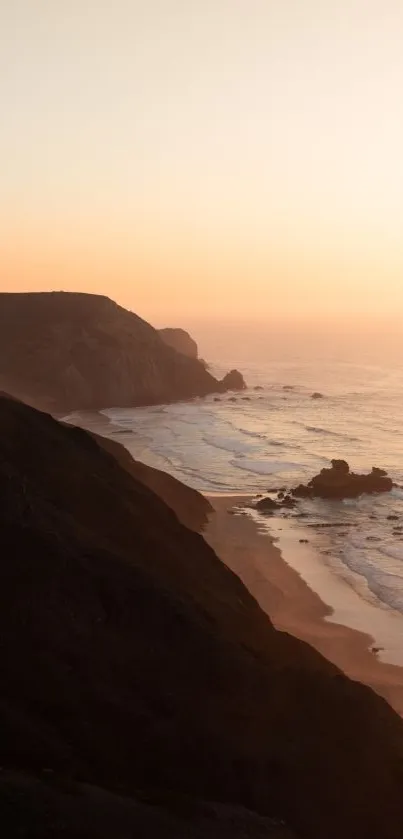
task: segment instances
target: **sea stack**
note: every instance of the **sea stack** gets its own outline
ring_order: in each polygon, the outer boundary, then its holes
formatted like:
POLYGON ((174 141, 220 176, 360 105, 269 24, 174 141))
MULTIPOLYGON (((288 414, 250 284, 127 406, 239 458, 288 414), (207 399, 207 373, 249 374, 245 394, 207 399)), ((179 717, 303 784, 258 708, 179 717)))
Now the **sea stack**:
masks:
POLYGON ((306 485, 301 484, 292 490, 292 495, 296 497, 316 497, 341 500, 347 498, 356 498, 363 494, 371 494, 389 492, 393 487, 393 482, 385 470, 375 467, 367 474, 356 474, 350 471, 349 465, 345 460, 333 459, 330 468, 325 468, 306 485))

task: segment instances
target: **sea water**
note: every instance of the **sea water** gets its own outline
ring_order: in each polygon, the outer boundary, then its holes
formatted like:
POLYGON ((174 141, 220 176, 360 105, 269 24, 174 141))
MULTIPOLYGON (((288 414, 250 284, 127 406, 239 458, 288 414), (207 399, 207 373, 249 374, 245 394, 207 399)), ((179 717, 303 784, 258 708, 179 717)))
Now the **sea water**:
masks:
MULTIPOLYGON (((184 403, 137 409, 108 408, 103 412, 111 422, 110 435, 127 447, 134 457, 165 471, 204 493, 233 494, 256 494, 291 487, 307 481, 334 458, 346 459, 354 471, 367 472, 375 465, 386 470, 398 486, 403 485, 403 369, 398 365, 382 365, 316 361, 251 363, 241 368, 249 388, 245 392, 208 397, 184 403), (324 394, 322 399, 311 398, 314 391, 324 394)), ((344 501, 300 500, 297 511, 285 511, 288 527, 293 526, 296 537, 307 538, 325 564, 371 604, 403 614, 403 489, 396 487, 391 493, 344 501)), ((216 364, 211 370, 220 376, 225 369, 216 364)))

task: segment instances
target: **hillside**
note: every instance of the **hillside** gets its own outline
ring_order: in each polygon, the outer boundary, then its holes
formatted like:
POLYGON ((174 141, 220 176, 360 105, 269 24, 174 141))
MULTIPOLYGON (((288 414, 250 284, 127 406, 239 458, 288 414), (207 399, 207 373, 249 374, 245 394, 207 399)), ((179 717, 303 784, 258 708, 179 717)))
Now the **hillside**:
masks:
MULTIPOLYGON (((276 630, 235 575, 215 555, 200 535, 185 528, 162 500, 136 478, 87 432, 61 423, 6 396, 0 397, 0 671, 3 675, 0 708, 0 794, 7 807, 0 807, 0 818, 34 824, 37 832, 18 835, 61 835, 40 827, 55 811, 66 825, 72 817, 84 836, 104 834, 86 831, 76 785, 91 784, 100 789, 105 820, 127 808, 118 796, 150 802, 188 823, 182 836, 197 837, 201 819, 193 802, 222 802, 234 809, 234 823, 239 824, 238 808, 245 807, 265 818, 284 821, 301 839, 400 839, 403 834, 403 724, 389 706, 368 688, 352 682, 306 644, 276 630)), ((247 828, 217 832, 222 836, 293 836, 284 827, 265 829, 259 818, 246 815, 247 828)), ((142 830, 144 836, 170 836, 161 826, 142 830)), ((214 823, 213 809, 203 806, 214 823)))
POLYGON ((164 328, 158 330, 160 336, 167 345, 172 347, 179 352, 191 358, 198 359, 198 348, 196 343, 189 333, 182 329, 178 328, 164 328))
POLYGON ((197 359, 187 357, 166 345, 155 329, 136 315, 124 309, 106 297, 84 294, 53 292, 52 293, 0 294, 0 388, 36 406, 55 412, 66 412, 76 409, 97 409, 114 406, 130 407, 189 399, 225 389, 197 359))
POLYGON ((207 521, 208 516, 212 511, 211 504, 201 493, 182 483, 169 474, 134 459, 125 447, 108 437, 102 436, 91 431, 91 435, 97 440, 98 445, 111 453, 119 464, 134 478, 157 494, 175 513, 181 523, 190 529, 200 533, 207 521))

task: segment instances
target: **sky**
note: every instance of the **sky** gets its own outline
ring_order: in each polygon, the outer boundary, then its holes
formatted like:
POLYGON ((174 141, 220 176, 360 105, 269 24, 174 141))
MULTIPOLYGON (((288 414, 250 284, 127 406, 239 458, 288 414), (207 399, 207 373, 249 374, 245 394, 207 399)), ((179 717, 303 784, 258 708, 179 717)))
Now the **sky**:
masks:
POLYGON ((403 310, 403 0, 56 0, 0 0, 0 290, 11 291, 62 289, 106 294, 158 325, 222 319, 269 322, 276 318, 300 321, 396 319, 403 310))

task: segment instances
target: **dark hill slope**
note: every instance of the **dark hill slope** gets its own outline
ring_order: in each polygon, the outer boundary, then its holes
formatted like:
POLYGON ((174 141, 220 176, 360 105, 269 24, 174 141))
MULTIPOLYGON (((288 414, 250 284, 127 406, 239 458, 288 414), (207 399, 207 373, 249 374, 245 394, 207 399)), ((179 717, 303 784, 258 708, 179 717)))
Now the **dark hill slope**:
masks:
POLYGON ((157 494, 175 513, 182 524, 191 529, 200 532, 206 523, 209 515, 212 511, 212 507, 208 500, 201 493, 182 483, 169 474, 135 460, 124 446, 108 437, 90 432, 100 446, 109 451, 121 466, 134 478, 157 494))
POLYGON ((403 834, 403 726, 396 714, 372 690, 348 680, 309 646, 275 629, 242 584, 219 560, 199 535, 183 527, 170 509, 149 489, 137 481, 85 431, 64 425, 16 401, 0 398, 0 671, 3 677, 0 710, 1 767, 31 773, 90 782, 120 794, 135 795, 138 789, 163 790, 167 798, 188 796, 243 805, 265 815, 283 818, 298 834, 313 839, 400 839, 403 834))
POLYGON ((156 330, 136 315, 124 309, 105 297, 86 294, 51 292, 53 293, 0 294, 0 388, 38 406, 56 412, 65 412, 78 408, 98 409, 108 406, 136 406, 181 400, 205 395, 223 388, 197 359, 186 357, 165 344, 156 330))
POLYGON ((7 839, 95 839, 302 839, 278 820, 256 814, 241 808, 196 800, 188 797, 160 796, 136 792, 136 796, 126 797, 86 784, 69 782, 45 772, 40 779, 17 772, 3 772, 0 777, 0 830, 7 839))

